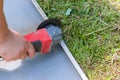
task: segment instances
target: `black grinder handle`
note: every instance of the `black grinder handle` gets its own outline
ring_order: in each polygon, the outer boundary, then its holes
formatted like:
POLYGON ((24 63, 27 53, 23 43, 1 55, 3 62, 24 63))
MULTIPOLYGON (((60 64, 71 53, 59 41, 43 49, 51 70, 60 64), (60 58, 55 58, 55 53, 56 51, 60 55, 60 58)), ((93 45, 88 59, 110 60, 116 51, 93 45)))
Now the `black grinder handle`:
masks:
POLYGON ((40 40, 37 40, 39 41, 31 42, 31 43, 33 46, 35 50, 35 52, 40 52, 42 45, 42 44, 40 40))

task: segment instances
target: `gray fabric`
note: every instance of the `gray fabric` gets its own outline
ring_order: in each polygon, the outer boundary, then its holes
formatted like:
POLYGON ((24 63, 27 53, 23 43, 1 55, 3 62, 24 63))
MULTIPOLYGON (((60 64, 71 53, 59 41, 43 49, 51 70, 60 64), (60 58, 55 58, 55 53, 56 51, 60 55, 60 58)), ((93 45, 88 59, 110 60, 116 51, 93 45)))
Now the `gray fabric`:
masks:
MULTIPOLYGON (((53 51, 46 55, 35 54, 37 55, 32 59, 27 59, 21 62, 23 63, 17 68, 13 70, 9 71, 10 70, 0 69, 0 79, 3 80, 81 80, 81 78, 70 61, 61 47, 62 46, 57 45, 55 49, 51 50, 53 51)), ((41 21, 43 21, 43 19, 39 14, 33 5, 30 0, 5 0, 5 6, 4 8, 6 17, 9 27, 10 27, 15 30, 23 34, 25 34, 32 31, 36 31, 35 30, 41 21)), ((9 66, 5 65, 7 66, 5 67, 11 67, 9 66)), ((16 65, 16 62, 13 64, 16 65)), ((13 65, 12 63, 11 66, 13 65)))

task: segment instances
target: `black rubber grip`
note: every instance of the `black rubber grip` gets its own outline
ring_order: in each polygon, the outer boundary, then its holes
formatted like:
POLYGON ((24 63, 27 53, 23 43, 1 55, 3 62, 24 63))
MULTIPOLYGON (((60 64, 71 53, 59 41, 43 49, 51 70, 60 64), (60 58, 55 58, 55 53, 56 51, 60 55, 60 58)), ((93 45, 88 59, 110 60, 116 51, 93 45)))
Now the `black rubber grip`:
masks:
POLYGON ((40 40, 33 42, 31 42, 34 47, 35 51, 36 52, 40 52, 41 50, 42 44, 40 40))

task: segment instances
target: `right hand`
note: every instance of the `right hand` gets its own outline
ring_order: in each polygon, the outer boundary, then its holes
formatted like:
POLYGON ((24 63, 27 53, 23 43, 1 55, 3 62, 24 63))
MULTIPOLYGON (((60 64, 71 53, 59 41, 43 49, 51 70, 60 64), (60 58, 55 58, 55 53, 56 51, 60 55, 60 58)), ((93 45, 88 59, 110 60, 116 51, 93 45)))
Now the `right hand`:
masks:
POLYGON ((12 30, 9 30, 8 34, 7 35, 0 43, 0 56, 6 61, 10 61, 20 59, 25 59, 27 56, 31 58, 32 57, 35 55, 35 51, 34 48, 31 43, 27 42, 20 34, 12 30))

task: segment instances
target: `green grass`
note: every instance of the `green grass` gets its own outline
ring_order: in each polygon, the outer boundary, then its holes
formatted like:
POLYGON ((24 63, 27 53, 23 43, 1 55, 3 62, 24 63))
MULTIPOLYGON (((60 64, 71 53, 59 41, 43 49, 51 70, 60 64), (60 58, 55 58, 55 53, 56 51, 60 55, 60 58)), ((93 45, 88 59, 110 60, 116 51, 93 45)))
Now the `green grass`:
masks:
POLYGON ((40 5, 43 9, 48 17, 51 18, 56 18, 61 19, 62 23, 62 29, 64 33, 64 38, 65 42, 70 50, 73 54, 75 58, 82 68, 89 78, 91 80, 109 80, 113 79, 118 78, 120 79, 118 75, 116 74, 115 73, 113 69, 115 65, 111 65, 111 59, 115 49, 120 48, 120 14, 119 10, 117 10, 106 0, 37 0, 40 5), (66 12, 69 8, 72 9, 70 16, 65 14, 66 12))

